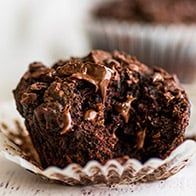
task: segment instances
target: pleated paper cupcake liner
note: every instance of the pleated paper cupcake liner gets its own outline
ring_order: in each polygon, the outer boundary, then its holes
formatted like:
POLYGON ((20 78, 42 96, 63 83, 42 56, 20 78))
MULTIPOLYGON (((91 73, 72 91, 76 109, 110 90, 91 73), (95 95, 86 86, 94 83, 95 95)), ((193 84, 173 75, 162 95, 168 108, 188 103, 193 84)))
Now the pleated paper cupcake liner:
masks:
POLYGON ((189 83, 196 82, 196 63, 195 59, 196 53, 196 25, 157 25, 134 23, 136 24, 131 24, 127 22, 124 22, 100 19, 96 19, 90 18, 87 23, 87 29, 90 41, 91 46, 94 48, 107 50, 111 51, 116 49, 124 51, 136 57, 141 61, 148 65, 155 66, 160 66, 164 68, 171 73, 177 74, 181 81, 185 83, 189 83))
POLYGON ((143 164, 134 159, 129 159, 123 164, 116 160, 109 160, 104 166, 94 160, 90 161, 83 167, 77 164, 69 164, 66 168, 62 169, 53 166, 43 170, 40 164, 38 156, 34 149, 27 131, 25 129, 22 121, 15 110, 12 104, 8 103, 1 107, 2 111, 0 117, 0 122, 0 153, 3 157, 38 175, 52 182, 58 182, 67 185, 79 185, 112 184, 130 184, 138 182, 147 182, 165 179, 179 172, 192 158, 196 153, 196 142, 188 139, 177 148, 164 160, 153 158, 143 164))

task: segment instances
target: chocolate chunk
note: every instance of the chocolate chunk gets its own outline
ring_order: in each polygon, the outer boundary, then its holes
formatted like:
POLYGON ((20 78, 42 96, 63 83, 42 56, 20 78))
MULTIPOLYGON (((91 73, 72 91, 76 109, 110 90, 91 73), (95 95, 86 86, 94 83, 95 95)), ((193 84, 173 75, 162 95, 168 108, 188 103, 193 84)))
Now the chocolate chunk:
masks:
POLYGON ((14 92, 17 108, 20 113, 25 119, 25 124, 30 135, 34 146, 38 153, 43 168, 50 166, 57 166, 63 168, 72 163, 77 163, 83 166, 91 160, 96 160, 103 164, 109 160, 115 158, 131 157, 143 162, 152 157, 165 158, 184 140, 184 133, 189 121, 190 105, 186 94, 174 76, 170 75, 162 69, 148 67, 129 55, 119 51, 109 52, 94 50, 90 54, 83 58, 71 58, 67 60, 57 62, 50 68, 38 63, 31 64, 28 71, 25 73, 14 92))
POLYGON ((153 76, 153 82, 162 82, 164 79, 160 73, 155 73, 153 76))
POLYGON ((103 97, 103 101, 105 101, 107 88, 109 84, 110 80, 112 76, 113 71, 109 68, 100 64, 85 63, 81 68, 81 70, 72 74, 72 77, 83 80, 85 80, 95 85, 96 89, 96 90, 100 89, 102 97, 103 97))
POLYGON ((40 62, 33 62, 35 63, 31 63, 29 66, 29 71, 32 72, 39 70, 38 69, 42 70, 40 69, 45 68, 43 64, 40 62))
POLYGON ((34 93, 24 93, 21 98, 21 99, 20 103, 23 104, 30 104, 35 102, 37 98, 37 95, 34 93))
POLYGON ((137 98, 133 98, 135 97, 129 95, 128 97, 127 95, 127 100, 124 102, 120 104, 116 105, 116 109, 123 117, 126 123, 128 123, 130 115, 131 103, 137 98))
POLYGON ((71 117, 69 110, 71 109, 67 108, 66 108, 63 113, 64 117, 64 127, 62 131, 61 130, 61 135, 66 133, 71 127, 71 120, 72 122, 71 117))
POLYGON ((30 90, 33 91, 39 91, 47 88, 47 84, 42 82, 37 82, 35 83, 30 86, 30 90))
POLYGON ((98 113, 94 110, 90 109, 91 110, 87 110, 84 115, 84 119, 87 120, 94 120, 96 118, 97 114, 98 113))

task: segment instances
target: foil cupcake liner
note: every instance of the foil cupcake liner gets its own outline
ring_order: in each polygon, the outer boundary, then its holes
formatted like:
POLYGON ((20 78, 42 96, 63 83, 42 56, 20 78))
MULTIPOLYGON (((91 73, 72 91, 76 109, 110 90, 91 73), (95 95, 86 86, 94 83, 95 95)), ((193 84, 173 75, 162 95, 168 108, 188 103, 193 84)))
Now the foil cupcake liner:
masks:
POLYGON ((116 160, 110 160, 104 165, 102 165, 96 161, 89 161, 84 168, 77 164, 71 164, 66 167, 67 168, 61 169, 54 166, 46 169, 41 168, 37 154, 33 147, 28 134, 24 127, 23 122, 15 110, 12 103, 8 103, 1 106, 0 123, 0 154, 5 158, 15 163, 37 175, 39 175, 43 178, 53 182, 58 182, 67 185, 77 185, 112 184, 130 184, 138 182, 147 182, 165 179, 175 174, 188 164, 188 163, 196 153, 196 142, 188 139, 177 148, 164 160, 153 158, 143 164, 134 159, 129 159, 123 164, 116 160))
POLYGON ((166 25, 134 23, 122 22, 114 20, 95 19, 89 18, 87 24, 87 30, 89 37, 90 43, 92 47, 98 49, 102 49, 111 51, 116 49, 124 51, 136 57, 141 61, 148 65, 155 66, 160 66, 164 68, 171 73, 177 74, 181 81, 185 83, 191 83, 196 81, 196 63, 195 59, 196 53, 196 25, 166 25))

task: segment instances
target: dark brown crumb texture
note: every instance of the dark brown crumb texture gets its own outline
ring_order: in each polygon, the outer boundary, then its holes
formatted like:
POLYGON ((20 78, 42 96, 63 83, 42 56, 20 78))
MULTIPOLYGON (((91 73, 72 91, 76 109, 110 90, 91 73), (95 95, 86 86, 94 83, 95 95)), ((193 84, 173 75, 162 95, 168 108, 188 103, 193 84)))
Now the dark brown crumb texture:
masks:
POLYGON ((190 108, 186 93, 180 86, 176 78, 170 75, 165 71, 159 68, 150 68, 141 63, 134 58, 122 52, 116 51, 110 53, 98 50, 94 50, 87 56, 83 58, 72 58, 68 60, 58 62, 51 67, 47 67, 41 63, 37 62, 30 64, 29 69, 23 76, 14 92, 17 108, 20 113, 25 119, 25 123, 44 168, 53 165, 63 168, 70 163, 77 163, 83 166, 90 160, 97 160, 103 164, 110 159, 127 156, 138 159, 143 162, 152 157, 166 158, 174 148, 183 142, 185 129, 188 124, 190 108))
POLYGON ((131 22, 157 23, 183 23, 190 24, 196 22, 196 0, 115 0, 110 2, 105 3, 105 2, 96 8, 94 14, 97 18, 112 19, 123 20, 131 22))

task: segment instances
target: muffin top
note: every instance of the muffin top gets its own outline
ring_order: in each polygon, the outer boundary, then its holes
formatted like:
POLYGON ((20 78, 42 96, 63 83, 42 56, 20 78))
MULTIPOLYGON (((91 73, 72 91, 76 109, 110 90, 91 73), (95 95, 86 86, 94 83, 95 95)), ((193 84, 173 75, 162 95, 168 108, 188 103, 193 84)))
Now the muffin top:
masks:
POLYGON ((186 93, 180 86, 176 78, 160 68, 150 68, 143 64, 133 57, 123 52, 118 51, 110 52, 97 50, 93 50, 86 56, 82 58, 72 58, 55 63, 52 67, 48 67, 38 62, 30 64, 29 69, 23 76, 14 92, 17 108, 21 114, 25 119, 25 123, 44 168, 51 165, 55 165, 63 168, 70 163, 77 163, 84 166, 89 160, 97 160, 103 164, 111 159, 126 156, 132 157, 144 162, 151 157, 157 157, 164 158, 177 146, 184 140, 184 132, 189 120, 189 114, 190 106, 186 93))
POLYGON ((113 19, 121 21, 135 22, 152 23, 162 23, 166 24, 175 23, 181 23, 190 24, 196 22, 196 0, 113 0, 115 1, 110 1, 106 3, 102 3, 94 12, 94 16, 98 18, 107 19, 113 19))

